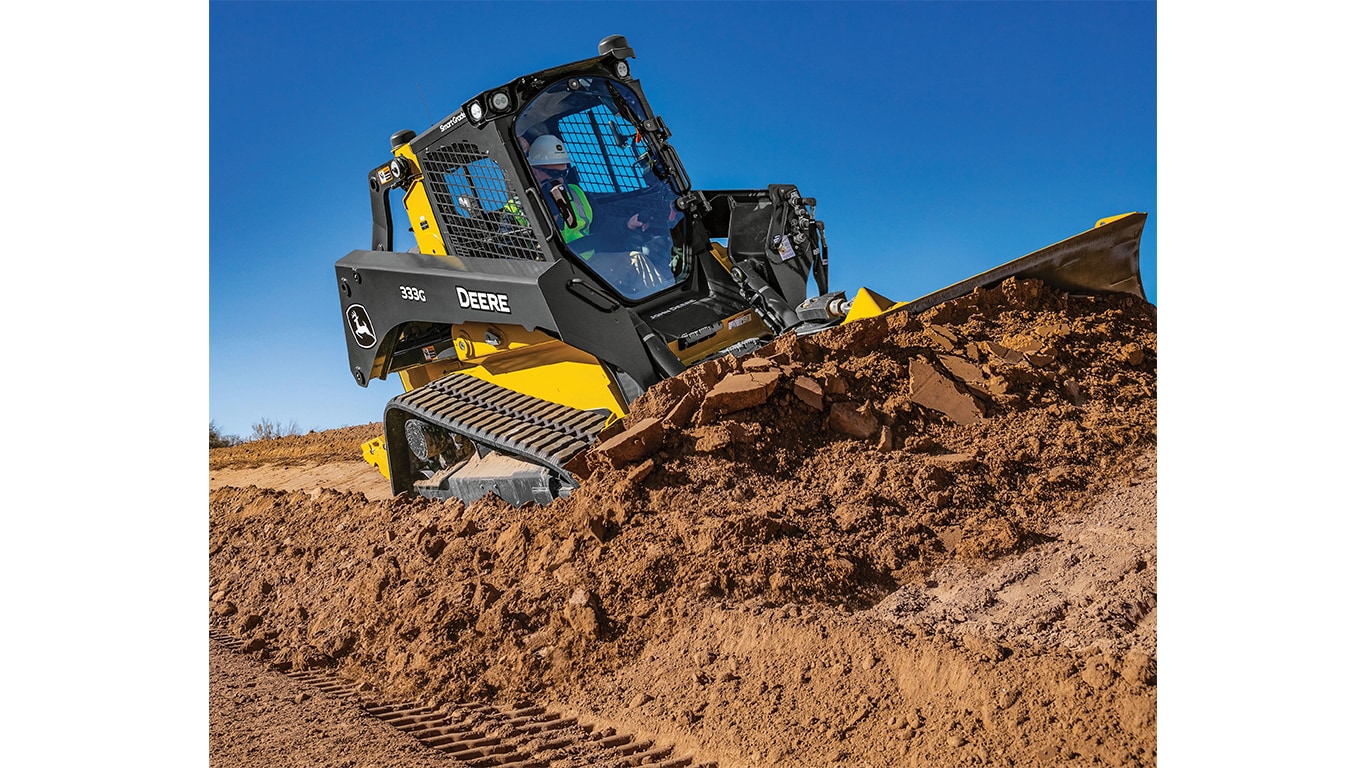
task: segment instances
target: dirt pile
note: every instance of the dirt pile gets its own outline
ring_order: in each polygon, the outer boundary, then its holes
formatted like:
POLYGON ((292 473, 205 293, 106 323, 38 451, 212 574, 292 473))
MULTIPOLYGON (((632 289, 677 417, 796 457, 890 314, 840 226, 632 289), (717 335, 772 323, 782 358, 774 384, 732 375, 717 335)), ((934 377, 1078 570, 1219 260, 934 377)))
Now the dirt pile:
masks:
POLYGON ((209 489, 225 487, 255 487, 288 490, 314 491, 320 488, 345 488, 359 493, 371 500, 386 499, 392 496, 390 482, 369 464, 356 459, 362 452, 361 446, 382 434, 382 423, 372 424, 251 442, 232 447, 210 449, 209 489))
MULTIPOLYGON (((359 493, 220 488, 210 496, 211 611, 250 642, 261 657, 285 665, 334 666, 395 696, 552 701, 696 749, 726 765, 845 764, 1048 764, 1070 758, 1102 765, 1152 765, 1155 746, 1155 569, 1150 518, 1120 497, 1131 482, 1151 483, 1155 422, 1155 308, 1132 297, 1071 297, 1030 281, 1011 281, 916 316, 892 313, 808 338, 785 337, 746 359, 708 362, 654 387, 635 403, 630 417, 577 464, 583 487, 548 507, 515 509, 493 497, 471 505, 403 498, 372 502, 359 493), (1106 555, 1092 562, 1097 525, 1115 533, 1106 555), (1102 526, 1089 516, 1097 497, 1119 505, 1102 526)), ((349 457, 376 429, 345 437, 349 457)))
POLYGON ((356 459, 362 444, 382 434, 383 426, 378 422, 371 424, 297 435, 284 436, 275 439, 252 441, 229 447, 211 449, 209 453, 209 470, 253 468, 269 465, 293 467, 339 461, 352 461, 356 459))

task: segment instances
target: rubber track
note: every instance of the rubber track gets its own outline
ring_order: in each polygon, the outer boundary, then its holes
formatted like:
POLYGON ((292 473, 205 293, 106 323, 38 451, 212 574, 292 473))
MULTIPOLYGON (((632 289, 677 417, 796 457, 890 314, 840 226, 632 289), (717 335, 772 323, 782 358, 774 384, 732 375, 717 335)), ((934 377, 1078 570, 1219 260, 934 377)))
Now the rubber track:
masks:
POLYGON ((397 408, 471 440, 548 468, 564 479, 573 482, 573 475, 563 466, 569 459, 592 444, 608 417, 604 413, 571 408, 517 392, 466 374, 454 373, 393 398, 387 408, 397 408))
MULTIPOLYGON (((645 768, 717 768, 714 762, 695 764, 691 756, 675 756, 670 745, 659 746, 607 728, 598 728, 552 712, 541 706, 501 707, 479 703, 449 703, 385 702, 373 699, 373 690, 324 668, 282 672, 287 676, 324 695, 354 704, 371 716, 413 736, 419 742, 473 768, 577 768, 581 767, 624 768, 641 765, 645 768)), ((246 644, 227 631, 210 626, 210 639, 236 652, 242 652, 246 644)))

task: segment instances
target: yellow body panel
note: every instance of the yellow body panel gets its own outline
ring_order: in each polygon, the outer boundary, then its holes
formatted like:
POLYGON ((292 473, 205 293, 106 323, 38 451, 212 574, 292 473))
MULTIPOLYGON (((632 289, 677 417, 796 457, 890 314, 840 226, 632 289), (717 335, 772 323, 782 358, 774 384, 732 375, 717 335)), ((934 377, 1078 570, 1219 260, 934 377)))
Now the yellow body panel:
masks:
POLYGON ((614 386, 601 365, 595 360, 591 363, 573 360, 542 364, 531 368, 496 373, 485 367, 468 368, 467 374, 518 392, 581 410, 606 409, 612 413, 604 427, 625 416, 625 410, 620 403, 614 386))
POLYGON ((525 394, 581 410, 606 409, 614 415, 609 422, 626 415, 623 399, 597 358, 540 332, 528 331, 521 327, 472 322, 452 327, 455 356, 398 372, 407 392, 451 373, 461 372, 525 394), (490 333, 501 341, 496 347, 486 340, 490 333))
POLYGON ((772 335, 772 331, 755 310, 746 310, 725 319, 714 335, 682 349, 678 341, 671 342, 668 346, 687 367, 728 347, 750 338, 772 335))
POLYGON ((419 251, 424 254, 446 256, 447 254, 420 172, 416 157, 409 144, 404 144, 393 150, 394 156, 408 161, 414 173, 414 178, 404 195, 403 201, 419 251))
POLYGON ((727 272, 731 272, 735 268, 728 255, 728 249, 719 243, 711 242, 711 255, 725 268, 727 272))

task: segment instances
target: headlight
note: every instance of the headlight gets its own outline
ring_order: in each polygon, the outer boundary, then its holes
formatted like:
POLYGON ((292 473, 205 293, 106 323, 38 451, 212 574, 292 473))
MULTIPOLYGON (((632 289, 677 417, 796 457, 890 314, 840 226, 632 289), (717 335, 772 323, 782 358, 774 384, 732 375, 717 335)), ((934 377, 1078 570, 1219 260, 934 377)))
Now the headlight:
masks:
POLYGON ((625 60, 618 60, 615 65, 616 76, 621 79, 626 79, 629 75, 630 72, 628 64, 625 60))
POLYGON ((490 99, 490 103, 493 110, 501 112, 508 109, 510 105, 510 98, 506 92, 498 91, 493 94, 490 99))

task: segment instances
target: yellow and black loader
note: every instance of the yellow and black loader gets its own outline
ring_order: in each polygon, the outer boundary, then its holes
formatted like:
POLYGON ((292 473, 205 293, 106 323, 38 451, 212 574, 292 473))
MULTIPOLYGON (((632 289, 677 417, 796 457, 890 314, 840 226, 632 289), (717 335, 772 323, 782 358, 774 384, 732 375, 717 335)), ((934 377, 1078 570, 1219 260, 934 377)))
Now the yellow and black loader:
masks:
POLYGON ((1036 277, 1072 291, 1144 293, 1138 271, 1138 246, 1146 214, 1134 213, 1103 219, 1093 229, 912 302, 892 302, 863 288, 851 299, 829 289, 824 224, 814 217, 815 202, 789 183, 748 190, 693 190, 663 119, 654 113, 629 65, 634 53, 621 35, 602 40, 598 56, 523 76, 479 94, 420 135, 406 129, 391 136, 392 159, 369 172, 374 233, 370 249, 353 251, 335 264, 352 375, 362 387, 397 372, 406 390, 385 406, 384 434, 362 447, 367 459, 390 478, 393 492, 472 501, 492 491, 511 503, 547 503, 577 487, 567 464, 649 386, 710 358, 748 353, 783 333, 805 334, 887 311, 918 311, 1012 276, 1036 277), (400 195, 417 246, 395 253, 391 196, 400 195))

